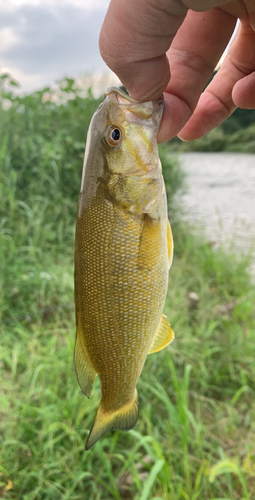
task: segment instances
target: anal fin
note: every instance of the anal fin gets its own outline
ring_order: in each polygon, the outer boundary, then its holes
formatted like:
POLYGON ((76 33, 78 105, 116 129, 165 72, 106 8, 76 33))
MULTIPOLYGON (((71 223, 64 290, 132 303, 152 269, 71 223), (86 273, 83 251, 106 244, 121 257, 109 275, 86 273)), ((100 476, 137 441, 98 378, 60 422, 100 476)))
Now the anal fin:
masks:
POLYGON ((161 350, 169 344, 174 338, 174 333, 169 324, 164 314, 162 314, 161 318, 154 337, 148 354, 150 354, 161 350))
POLYGON ((83 342, 81 334, 79 329, 77 325, 76 340, 74 354, 75 368, 77 376, 78 381, 81 388, 85 395, 89 398, 91 393, 94 381, 96 376, 96 372, 91 362, 84 342, 83 342))

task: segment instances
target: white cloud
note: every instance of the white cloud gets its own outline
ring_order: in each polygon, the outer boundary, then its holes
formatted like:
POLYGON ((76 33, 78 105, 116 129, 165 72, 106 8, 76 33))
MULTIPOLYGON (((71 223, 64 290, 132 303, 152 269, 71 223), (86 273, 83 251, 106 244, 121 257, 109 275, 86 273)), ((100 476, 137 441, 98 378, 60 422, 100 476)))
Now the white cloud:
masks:
MULTIPOLYGON (((106 10, 109 3, 107 0, 62 0, 60 5, 70 4, 68 5, 77 6, 81 8, 91 10, 100 8, 101 9, 106 10)), ((39 0, 0 0, 0 7, 4 6, 8 8, 13 6, 15 7, 26 4, 33 6, 43 5, 45 6, 49 5, 53 5, 57 7, 60 3, 60 0, 43 0, 45 1, 39 0)))
POLYGON ((0 0, 0 68, 8 68, 13 77, 20 81, 23 89, 29 91, 44 85, 52 84, 54 80, 67 76, 81 75, 90 72, 103 72, 107 69, 100 56, 98 46, 98 37, 108 4, 108 2, 101 0, 32 0, 0 0))
POLYGON ((18 43, 18 38, 17 36, 11 27, 3 27, 0 31, 0 48, 1 46, 0 52, 0 54, 4 47, 4 50, 8 49, 7 50, 16 43, 18 43))

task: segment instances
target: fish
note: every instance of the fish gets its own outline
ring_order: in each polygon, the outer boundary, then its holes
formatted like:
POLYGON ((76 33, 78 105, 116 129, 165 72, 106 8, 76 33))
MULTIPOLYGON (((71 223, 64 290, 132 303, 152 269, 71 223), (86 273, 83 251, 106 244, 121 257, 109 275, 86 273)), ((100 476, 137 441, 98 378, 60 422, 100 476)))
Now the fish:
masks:
POLYGON ((157 145, 157 135, 163 111, 163 97, 156 102, 139 102, 117 87, 110 87, 106 92, 105 99, 92 117, 87 137, 76 227, 75 250, 75 279, 76 335, 74 357, 78 384, 89 399, 96 375, 100 378, 101 400, 84 449, 89 449, 107 432, 114 429, 129 430, 134 426, 138 418, 138 397, 136 386, 148 354, 161 350, 173 340, 174 334, 163 312, 168 285, 168 275, 173 256, 173 238, 168 217, 166 192, 157 145))

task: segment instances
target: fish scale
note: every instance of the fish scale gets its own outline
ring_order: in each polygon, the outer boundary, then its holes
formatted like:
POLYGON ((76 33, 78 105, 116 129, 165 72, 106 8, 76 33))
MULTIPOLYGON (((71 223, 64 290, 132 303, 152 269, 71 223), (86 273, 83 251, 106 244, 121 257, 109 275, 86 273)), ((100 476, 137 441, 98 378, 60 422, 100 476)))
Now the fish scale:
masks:
POLYGON ((77 219, 75 257, 75 290, 77 326, 75 350, 75 363, 78 380, 84 393, 90 396, 95 376, 99 376, 101 388, 101 401, 86 446, 87 450, 106 432, 112 429, 129 429, 134 426, 138 416, 138 403, 136 385, 148 353, 160 350, 173 339, 173 333, 162 312, 167 291, 168 277, 173 245, 171 231, 167 216, 167 201, 156 142, 156 135, 162 111, 162 103, 139 103, 114 87, 92 119, 89 135, 90 139, 86 147, 82 186, 77 219), (118 144, 109 136, 109 145, 106 140, 114 127, 118 127, 118 144))

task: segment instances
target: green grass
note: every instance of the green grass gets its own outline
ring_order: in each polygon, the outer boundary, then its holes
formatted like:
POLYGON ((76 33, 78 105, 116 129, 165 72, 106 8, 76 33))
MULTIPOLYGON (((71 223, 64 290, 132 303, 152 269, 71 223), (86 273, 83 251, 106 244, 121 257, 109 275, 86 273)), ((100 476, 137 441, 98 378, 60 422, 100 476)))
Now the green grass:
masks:
POLYGON ((169 207, 174 223, 175 256, 171 272, 165 311, 174 329, 176 338, 170 347, 148 357, 138 385, 140 415, 136 427, 128 432, 113 432, 106 435, 87 453, 83 448, 101 396, 97 379, 90 401, 81 393, 75 375, 73 359, 75 324, 73 301, 73 246, 75 219, 85 135, 82 122, 89 124, 91 114, 98 104, 91 95, 82 98, 74 92, 73 99, 58 106, 45 100, 46 92, 18 100, 11 96, 12 108, 1 112, 4 118, 0 123, 0 187, 1 191, 0 272, 0 497, 15 500, 109 500, 113 499, 152 500, 253 500, 255 496, 255 407, 254 389, 255 371, 255 292, 247 271, 248 259, 227 254, 221 249, 215 251, 197 232, 195 237, 190 228, 178 221, 178 194, 182 186, 182 174, 177 162, 171 162, 165 149, 161 152, 169 198, 169 207), (195 292, 199 297, 197 308, 191 307, 189 292, 195 292), (75 151, 74 144, 78 137, 82 144, 75 151), (30 116, 30 135, 25 126, 30 116), (68 139, 68 128, 73 130, 72 139, 68 139), (44 153, 50 151, 46 161, 44 153))
MULTIPOLYGON (((82 395, 76 381, 73 362, 74 322, 73 310, 58 309, 49 320, 38 316, 28 323, 17 321, 1 326, 1 414, 1 430, 4 438, 1 444, 2 474, 2 489, 5 497, 15 499, 77 499, 81 498, 108 499, 130 498, 135 499, 194 499, 198 498, 253 499, 255 491, 254 443, 255 425, 254 379, 255 375, 254 308, 255 293, 249 284, 244 262, 239 263, 220 252, 216 253, 205 243, 199 243, 177 226, 182 238, 176 234, 177 252, 172 269, 166 311, 177 336, 172 346, 157 354, 149 356, 138 385, 140 404, 140 417, 135 429, 127 433, 116 432, 104 436, 90 452, 84 452, 84 446, 100 397, 98 382, 89 401, 82 395), (196 311, 189 309, 188 291, 195 291, 201 297, 196 311), (217 306, 236 301, 236 305, 230 313, 218 313, 217 306), (3 488, 12 480, 12 487, 8 492, 3 488), (182 246, 185 241, 185 253, 182 246)), ((64 270, 72 275, 72 265, 64 270)))
MULTIPOLYGON (((235 131, 225 130, 226 121, 218 127, 214 129, 201 138, 190 142, 183 142, 177 136, 168 143, 172 151, 179 152, 228 152, 233 153, 237 152, 242 153, 255 153, 255 142, 254 138, 255 126, 254 122, 248 126, 242 127, 241 126, 235 131)), ((248 113, 252 110, 244 110, 248 113)), ((229 120, 231 120, 230 116, 229 120)))

